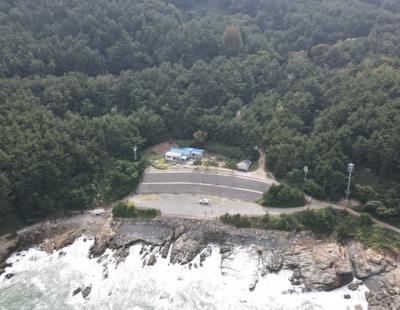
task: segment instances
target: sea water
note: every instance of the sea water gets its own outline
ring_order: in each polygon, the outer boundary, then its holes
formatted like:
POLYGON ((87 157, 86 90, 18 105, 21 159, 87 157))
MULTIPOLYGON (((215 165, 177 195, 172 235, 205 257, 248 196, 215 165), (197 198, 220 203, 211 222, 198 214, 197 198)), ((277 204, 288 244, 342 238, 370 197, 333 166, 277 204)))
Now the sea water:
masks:
POLYGON ((118 263, 110 249, 100 258, 89 259, 88 252, 93 240, 81 237, 69 246, 49 254, 34 248, 15 254, 7 261, 12 264, 0 278, 0 309, 36 309, 40 310, 51 309, 130 309, 134 310, 143 309, 240 309, 299 310, 330 309, 334 310, 347 309, 353 310, 358 305, 367 310, 367 303, 365 298, 366 286, 361 286, 355 291, 351 291, 344 287, 330 292, 316 292, 302 293, 300 288, 292 286, 289 280, 291 272, 286 270, 261 277, 254 291, 249 291, 250 278, 258 271, 248 248, 236 248, 228 264, 221 269, 221 256, 217 247, 213 247, 212 254, 199 266, 199 256, 193 261, 193 265, 170 264, 169 259, 160 258, 157 249, 153 250, 157 257, 157 263, 152 266, 143 265, 143 254, 140 254, 141 245, 132 246, 125 261, 118 263), (73 291, 79 287, 92 286, 90 293, 85 299, 80 292, 73 297, 73 291), (6 279, 5 274, 14 273, 12 278, 6 279), (345 299, 344 294, 349 294, 351 298, 345 299))

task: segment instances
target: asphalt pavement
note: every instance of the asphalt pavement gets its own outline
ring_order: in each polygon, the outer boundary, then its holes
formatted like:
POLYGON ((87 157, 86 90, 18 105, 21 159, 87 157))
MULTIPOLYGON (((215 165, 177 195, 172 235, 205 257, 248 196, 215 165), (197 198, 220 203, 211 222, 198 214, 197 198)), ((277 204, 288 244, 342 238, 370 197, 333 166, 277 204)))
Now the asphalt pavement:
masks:
POLYGON ((217 196, 248 201, 256 201, 262 198, 263 194, 272 184, 258 178, 245 177, 233 174, 213 172, 195 171, 168 171, 158 172, 153 170, 145 173, 141 183, 137 189, 137 194, 158 193, 166 193, 175 194, 190 193, 217 196))

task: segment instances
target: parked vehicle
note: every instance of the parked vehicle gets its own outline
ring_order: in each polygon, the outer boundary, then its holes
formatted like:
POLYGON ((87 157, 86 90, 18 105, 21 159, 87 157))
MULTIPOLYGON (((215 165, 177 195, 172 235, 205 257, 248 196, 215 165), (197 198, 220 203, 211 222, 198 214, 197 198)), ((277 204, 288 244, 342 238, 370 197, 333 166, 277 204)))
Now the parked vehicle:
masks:
POLYGON ((209 199, 203 198, 199 200, 199 203, 202 205, 209 205, 210 202, 209 199))

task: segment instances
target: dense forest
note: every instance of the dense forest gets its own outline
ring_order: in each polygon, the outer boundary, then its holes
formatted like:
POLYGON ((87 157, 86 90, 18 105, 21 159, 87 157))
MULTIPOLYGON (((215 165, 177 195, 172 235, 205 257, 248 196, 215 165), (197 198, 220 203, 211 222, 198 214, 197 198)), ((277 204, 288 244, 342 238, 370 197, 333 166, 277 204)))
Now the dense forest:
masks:
POLYGON ((347 181, 346 164, 351 161, 357 165, 352 194, 364 203, 368 212, 391 221, 400 221, 400 2, 396 0, 195 0, 3 0, 0 4, 0 218, 3 222, 18 219, 29 222, 58 210, 87 207, 104 200, 120 197, 127 193, 139 179, 144 163, 133 161, 132 145, 137 144, 141 150, 165 139, 188 139, 198 130, 206 131, 208 140, 246 149, 259 144, 265 147, 268 167, 276 177, 302 188, 301 168, 307 164, 311 183, 306 188, 334 201, 343 197, 347 181))

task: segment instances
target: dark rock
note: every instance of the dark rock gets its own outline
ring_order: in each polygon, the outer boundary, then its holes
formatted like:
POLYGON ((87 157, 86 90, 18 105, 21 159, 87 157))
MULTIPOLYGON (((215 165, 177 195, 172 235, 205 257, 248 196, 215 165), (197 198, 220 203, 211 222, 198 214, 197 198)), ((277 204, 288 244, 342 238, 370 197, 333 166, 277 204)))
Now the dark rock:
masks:
POLYGON ((0 269, 0 275, 1 275, 6 271, 4 269, 0 269))
POLYGON ((100 238, 96 236, 94 239, 95 240, 94 244, 90 247, 89 252, 89 257, 99 257, 104 254, 109 245, 109 244, 108 240, 104 238, 100 238))
POLYGON ((192 263, 189 263, 188 267, 190 271, 192 268, 192 263))
POLYGON ((79 287, 77 288, 73 291, 72 296, 74 296, 81 292, 83 290, 81 289, 83 288, 79 287))
POLYGON ((358 288, 362 283, 362 281, 357 281, 349 283, 347 287, 349 287, 347 288, 353 291, 357 290, 358 288))
POLYGON ((161 257, 163 258, 167 258, 171 245, 171 242, 170 241, 166 241, 165 245, 162 248, 161 253, 161 257))
POLYGON ((269 260, 268 259, 266 265, 268 270, 272 272, 277 272, 281 270, 283 262, 282 258, 281 253, 277 252, 273 252, 269 260))
POLYGON ((58 256, 61 257, 65 256, 67 253, 64 251, 60 251, 58 256))
POLYGON ((9 267, 12 267, 12 263, 7 263, 5 262, 0 264, 0 269, 5 269, 9 267))
POLYGON ((155 265, 155 264, 157 261, 157 259, 155 255, 153 254, 151 254, 147 262, 148 267, 149 266, 151 266, 155 265))
POLYGON ((212 249, 210 245, 209 245, 201 252, 200 257, 200 263, 204 262, 207 257, 211 256, 212 252, 212 249))
POLYGON ((85 298, 86 299, 89 295, 91 293, 92 287, 91 285, 90 285, 86 287, 81 291, 83 298, 85 298))
POLYGON ((15 274, 13 273, 9 273, 5 275, 6 280, 7 279, 11 279, 15 274))
POLYGON ((344 298, 347 299, 351 299, 351 295, 349 294, 344 294, 344 298))
POLYGON ((223 254, 228 252, 232 252, 233 248, 233 245, 229 244, 224 244, 220 246, 220 254, 223 254))

